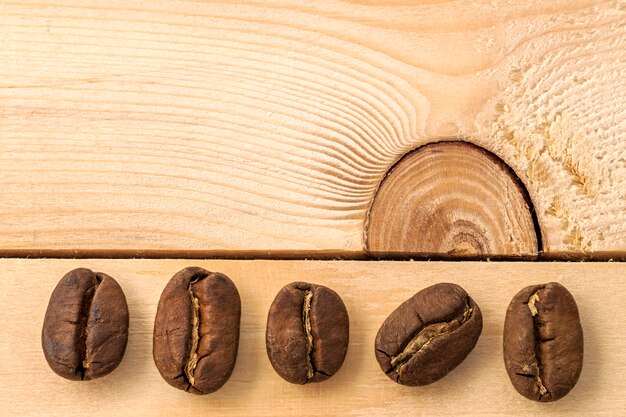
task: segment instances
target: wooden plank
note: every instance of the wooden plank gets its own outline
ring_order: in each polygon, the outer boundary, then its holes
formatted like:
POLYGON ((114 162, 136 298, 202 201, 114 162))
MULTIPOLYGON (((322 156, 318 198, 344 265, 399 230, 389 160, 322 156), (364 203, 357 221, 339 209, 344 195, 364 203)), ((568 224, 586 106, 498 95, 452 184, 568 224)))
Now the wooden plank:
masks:
POLYGON ((0 261, 0 320, 3 336, 0 340, 0 415, 94 416, 105 415, 221 416, 234 415, 267 416, 323 415, 360 416, 383 415, 473 415, 478 416, 579 415, 620 415, 626 408, 623 389, 626 383, 626 314, 623 307, 624 302, 626 265, 617 263, 479 263, 308 261, 70 260, 35 260, 14 259, 0 261), (152 328, 157 303, 164 285, 175 272, 192 264, 227 273, 238 286, 242 299, 241 342, 237 364, 231 380, 219 391, 207 396, 194 396, 172 388, 160 378, 151 356, 152 328), (402 387, 389 380, 380 369, 374 355, 374 338, 380 324, 397 305, 422 288, 438 282, 454 282, 462 285, 479 305, 484 317, 484 329, 476 348, 459 367, 437 383, 421 388, 402 387), (65 272, 79 266, 84 266, 110 274, 117 279, 127 295, 131 318, 127 353, 119 368, 107 377, 84 383, 66 381, 54 375, 45 362, 40 345, 41 326, 48 299, 56 283, 65 272), (585 336, 585 359, 580 381, 567 397, 555 403, 538 404, 521 397, 509 382, 502 360, 502 329, 506 309, 512 297, 525 285, 558 280, 569 289, 578 303, 585 336), (274 296, 282 286, 295 280, 303 280, 331 286, 343 299, 350 315, 351 329, 349 352, 342 369, 325 383, 302 386, 288 384, 275 374, 266 355, 264 341, 266 315, 274 296))
POLYGON ((365 216, 375 191, 388 169, 406 153, 428 142, 453 138, 469 140, 500 156, 526 185, 536 210, 547 254, 625 253, 626 249, 626 67, 626 4, 623 0, 495 1, 315 1, 280 0, 256 1, 139 1, 1 0, 0 11, 0 253, 48 251, 103 254, 199 251, 203 253, 321 251, 348 254, 363 253, 365 216))

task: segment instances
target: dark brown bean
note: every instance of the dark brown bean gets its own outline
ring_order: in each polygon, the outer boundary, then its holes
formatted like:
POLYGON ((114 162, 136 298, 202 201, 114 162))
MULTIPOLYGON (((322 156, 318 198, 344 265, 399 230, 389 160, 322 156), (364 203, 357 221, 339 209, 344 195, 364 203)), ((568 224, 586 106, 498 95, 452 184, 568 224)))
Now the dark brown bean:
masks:
POLYGON ((460 364, 475 346, 482 330, 482 315, 477 305, 459 285, 445 283, 441 283, 423 289, 398 307, 385 321, 378 332, 375 344, 375 354, 381 368, 389 378, 402 385, 413 386, 427 385, 440 379, 460 364))
POLYGON ((324 286, 300 282, 295 282, 286 286, 278 293, 271 306, 268 315, 266 335, 266 347, 271 364, 279 375, 287 381, 296 384, 302 384, 324 381, 336 373, 343 363, 347 352, 349 339, 349 320, 347 311, 343 302, 337 293, 324 286))
POLYGON ((216 391, 224 385, 233 372, 238 351, 241 309, 240 297, 235 285, 227 276, 195 267, 189 267, 175 274, 164 289, 158 305, 154 328, 153 357, 160 374, 170 385, 194 394, 206 394, 216 391))
POLYGON ((80 268, 69 272, 58 283, 51 296, 44 319, 42 334, 42 344, 44 355, 51 369, 60 376, 72 380, 90 380, 109 374, 118 366, 122 359, 126 348, 128 336, 129 314, 125 296, 121 288, 115 280, 104 273, 96 272, 84 268, 80 268))
POLYGON ((581 373, 583 360, 583 334, 576 302, 567 289, 558 283, 552 282, 547 284, 529 286, 520 291, 513 299, 508 308, 505 321, 503 343, 505 367, 513 385, 520 394, 532 400, 544 402, 554 401, 563 397, 574 387, 581 373))

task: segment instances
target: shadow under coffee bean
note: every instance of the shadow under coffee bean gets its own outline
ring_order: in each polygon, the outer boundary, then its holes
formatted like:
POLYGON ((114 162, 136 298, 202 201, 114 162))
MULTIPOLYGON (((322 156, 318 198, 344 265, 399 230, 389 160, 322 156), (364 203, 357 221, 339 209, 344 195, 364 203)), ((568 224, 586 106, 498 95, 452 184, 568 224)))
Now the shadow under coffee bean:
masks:
POLYGON ((567 289, 558 283, 551 283, 526 287, 513 298, 507 310, 504 327, 503 342, 505 367, 513 385, 520 394, 535 401, 548 402, 557 400, 563 397, 574 387, 582 370, 583 356, 583 334, 576 302, 567 289))
POLYGON ((286 381, 296 384, 304 384, 324 381, 336 373, 343 363, 347 352, 349 339, 349 320, 347 310, 339 295, 329 288, 319 285, 300 282, 294 282, 282 288, 273 301, 268 314, 266 334, 266 347, 268 356, 275 371, 286 381))
POLYGON ((238 351, 241 310, 241 302, 237 288, 227 276, 195 267, 188 267, 173 276, 163 291, 157 309, 155 321, 153 343, 153 357, 160 374, 168 384, 194 394, 207 394, 215 391, 222 387, 230 377, 234 368, 238 351))
POLYGON ((459 285, 445 283, 441 283, 423 289, 399 306, 384 322, 378 332, 375 343, 375 354, 381 368, 389 378, 402 385, 413 386, 427 385, 440 379, 460 364, 475 346, 482 330, 482 315, 477 305, 459 285))
POLYGON ((122 360, 126 348, 128 336, 129 314, 125 296, 119 284, 106 274, 82 268, 68 272, 60 281, 52 293, 45 315, 42 332, 42 346, 45 357, 52 370, 59 375, 70 380, 90 380, 106 375, 114 370, 122 360))

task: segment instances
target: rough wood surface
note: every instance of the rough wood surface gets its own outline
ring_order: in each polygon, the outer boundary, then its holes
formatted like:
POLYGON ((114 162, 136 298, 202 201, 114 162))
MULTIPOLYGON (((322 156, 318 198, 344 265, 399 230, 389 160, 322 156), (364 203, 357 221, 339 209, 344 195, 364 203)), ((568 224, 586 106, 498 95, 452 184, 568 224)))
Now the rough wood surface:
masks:
POLYGON ((125 251, 330 251, 357 253, 363 250, 363 227, 371 198, 388 169, 406 153, 428 142, 452 138, 467 139, 495 153, 514 169, 528 189, 537 210, 547 253, 625 252, 626 243, 626 4, 623 0, 493 1, 240 1, 137 1, 1 0, 0 13, 0 251, 125 251))
POLYGON ((571 415, 615 416, 622 414, 626 406, 623 389, 626 384, 626 316, 624 305, 626 263, 491 263, 272 261, 107 260, 0 260, 0 322, 3 328, 0 349, 0 414, 8 416, 130 416, 151 415, 174 416, 294 416, 309 415, 362 416, 463 415, 488 416, 571 415), (179 270, 192 264, 226 273, 236 283, 242 298, 241 340, 237 363, 232 377, 220 391, 207 396, 194 396, 175 389, 162 380, 154 365, 151 352, 153 322, 160 294, 168 279, 179 270), (129 347, 120 366, 109 376, 85 383, 66 381, 55 375, 46 364, 40 346, 41 325, 49 297, 58 280, 66 271, 81 266, 108 273, 118 281, 126 293, 130 312, 129 347), (396 385, 381 371, 374 355, 374 339, 379 326, 397 306, 419 290, 436 282, 454 282, 464 287, 480 307, 484 318, 484 329, 475 349, 462 364, 443 379, 429 386, 412 388, 396 385), (568 288, 578 303, 585 339, 585 357, 580 381, 566 398, 551 404, 534 403, 520 396, 509 382, 502 358, 502 335, 504 318, 509 301, 523 286, 557 280, 568 288), (272 369, 265 350, 265 328, 267 311, 276 293, 286 284, 295 280, 303 280, 327 285, 337 291, 346 304, 350 318, 350 345, 343 368, 327 382, 306 386, 291 385, 280 378, 272 369))
POLYGON ((461 142, 441 142, 421 147, 397 163, 385 178, 376 194, 369 212, 365 230, 366 248, 368 252, 378 256, 393 254, 444 254, 451 257, 502 256, 515 256, 534 257, 538 253, 540 239, 537 235, 532 215, 533 209, 523 186, 505 164, 480 148, 461 142))

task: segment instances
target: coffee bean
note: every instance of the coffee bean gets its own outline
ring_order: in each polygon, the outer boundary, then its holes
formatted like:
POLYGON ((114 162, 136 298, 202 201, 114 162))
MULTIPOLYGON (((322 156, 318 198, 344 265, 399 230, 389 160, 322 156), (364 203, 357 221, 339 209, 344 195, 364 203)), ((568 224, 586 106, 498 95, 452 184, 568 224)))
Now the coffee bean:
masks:
POLYGON ((44 355, 51 369, 60 376, 72 380, 90 380, 109 374, 120 364, 126 348, 128 335, 129 315, 125 296, 121 288, 114 279, 105 274, 87 269, 80 268, 69 272, 58 283, 51 296, 44 319, 42 334, 42 344, 44 355))
POLYGON ((266 348, 271 363, 277 373, 288 382, 298 384, 324 381, 336 373, 343 363, 347 352, 349 339, 349 320, 347 311, 343 302, 337 293, 324 286, 300 282, 294 282, 282 288, 272 303, 268 315, 266 334, 266 348))
POLYGON ((170 385, 194 394, 206 394, 214 392, 224 385, 233 372, 238 352, 241 310, 240 296, 234 283, 226 276, 220 273, 210 272, 198 267, 189 267, 175 274, 164 289, 157 308, 154 330, 153 347, 153 358, 161 375, 170 385))
POLYGON ((567 289, 558 283, 551 282, 547 284, 530 286, 523 289, 513 298, 506 313, 503 342, 505 367, 513 385, 520 394, 532 400, 546 402, 554 401, 563 397, 574 387, 581 373, 583 360, 583 334, 576 302, 567 289))
POLYGON ((440 379, 460 364, 475 346, 482 330, 482 315, 477 305, 459 285, 445 283, 441 283, 423 289, 399 306, 384 322, 378 332, 375 344, 375 354, 381 368, 389 378, 402 385, 413 386, 427 385, 440 379))

